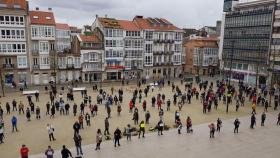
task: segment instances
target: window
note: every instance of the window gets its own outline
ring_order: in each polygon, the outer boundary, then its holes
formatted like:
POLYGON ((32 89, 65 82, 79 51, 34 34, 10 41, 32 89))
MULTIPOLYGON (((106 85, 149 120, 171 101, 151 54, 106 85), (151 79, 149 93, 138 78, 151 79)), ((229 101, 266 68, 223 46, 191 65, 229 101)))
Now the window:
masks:
POLYGON ((25 56, 18 56, 17 59, 18 68, 26 68, 27 66, 27 57, 25 56))
POLYGON ((152 53, 153 49, 153 45, 151 44, 146 44, 146 53, 152 53))
POLYGON ((12 59, 10 58, 5 58, 5 64, 8 65, 12 64, 12 59))
POLYGON ((145 40, 152 40, 153 38, 153 32, 151 31, 147 31, 146 34, 145 38, 147 39, 145 40))
POLYGON ((41 56, 40 59, 40 65, 49 65, 49 57, 47 56, 41 56))
POLYGON ((146 56, 145 59, 145 65, 152 65, 152 56, 146 56))
POLYGON ((38 65, 38 58, 33 58, 33 65, 38 65))
POLYGON ((40 49, 40 52, 49 52, 49 43, 47 42, 40 42, 39 46, 40 45, 39 51, 40 49))

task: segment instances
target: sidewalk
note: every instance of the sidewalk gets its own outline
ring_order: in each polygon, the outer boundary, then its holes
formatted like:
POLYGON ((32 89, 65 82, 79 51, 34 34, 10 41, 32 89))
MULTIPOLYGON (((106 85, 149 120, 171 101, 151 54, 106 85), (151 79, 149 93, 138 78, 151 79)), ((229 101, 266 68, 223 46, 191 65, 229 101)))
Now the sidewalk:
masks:
MULTIPOLYGON (((191 134, 187 134, 183 128, 182 134, 178 135, 176 130, 165 131, 163 136, 159 136, 155 133, 147 134, 145 139, 139 139, 136 137, 132 137, 132 142, 127 142, 125 138, 121 139, 121 147, 114 148, 112 140, 101 143, 101 151, 95 151, 95 144, 83 146, 84 158, 93 158, 91 157, 106 158, 112 157, 119 158, 166 158, 177 157, 200 158, 246 158, 274 158, 279 157, 280 153, 279 147, 280 145, 280 136, 279 138, 280 127, 276 126, 277 116, 278 112, 267 113, 267 117, 264 128, 260 126, 260 113, 257 117, 257 127, 253 130, 249 129, 250 121, 250 117, 239 118, 241 122, 239 134, 233 134, 233 120, 223 120, 223 126, 221 129, 221 133, 215 133, 215 139, 209 139, 209 131, 208 124, 202 124, 193 127, 195 133, 191 134)), ((42 154, 30 156, 30 158, 41 158, 46 157, 42 154)), ((61 156, 60 151, 55 151, 55 158, 60 158, 61 156)), ((70 150, 75 157, 76 152, 74 148, 70 150)))

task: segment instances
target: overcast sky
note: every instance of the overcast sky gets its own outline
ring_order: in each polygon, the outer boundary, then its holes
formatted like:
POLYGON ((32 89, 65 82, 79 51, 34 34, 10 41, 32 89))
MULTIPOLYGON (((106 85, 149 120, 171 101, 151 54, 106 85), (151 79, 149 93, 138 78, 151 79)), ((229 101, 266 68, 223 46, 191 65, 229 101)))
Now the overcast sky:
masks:
POLYGON ((95 18, 95 15, 103 16, 106 14, 110 17, 121 19, 131 20, 136 15, 142 15, 146 17, 162 17, 167 19, 179 27, 192 27, 199 28, 206 25, 215 25, 216 21, 221 19, 222 15, 223 0, 29 0, 30 4, 30 10, 34 10, 37 6, 41 10, 45 10, 49 7, 53 8, 54 13, 56 18, 56 22, 67 23, 71 25, 75 25, 80 27, 86 24, 92 24, 95 18))

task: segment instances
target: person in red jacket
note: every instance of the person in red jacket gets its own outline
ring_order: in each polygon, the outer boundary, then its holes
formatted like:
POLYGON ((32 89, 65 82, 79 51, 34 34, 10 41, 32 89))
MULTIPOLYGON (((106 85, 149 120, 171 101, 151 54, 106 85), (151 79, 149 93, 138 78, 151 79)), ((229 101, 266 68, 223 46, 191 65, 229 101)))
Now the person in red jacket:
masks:
POLYGON ((130 99, 129 106, 129 112, 132 113, 133 105, 132 99, 131 101, 130 99))
POLYGON ((27 146, 23 144, 21 149, 20 150, 21 158, 28 158, 29 149, 26 147, 27 146))

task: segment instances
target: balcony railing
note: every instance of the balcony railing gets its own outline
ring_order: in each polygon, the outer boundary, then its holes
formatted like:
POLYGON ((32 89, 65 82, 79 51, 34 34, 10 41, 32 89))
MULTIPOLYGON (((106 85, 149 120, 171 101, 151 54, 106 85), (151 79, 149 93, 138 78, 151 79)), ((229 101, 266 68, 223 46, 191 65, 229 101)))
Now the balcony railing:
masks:
POLYGON ((67 64, 66 68, 69 69, 74 69, 75 68, 74 64, 67 64))
POLYGON ((39 55, 39 50, 32 50, 32 55, 39 55))
POLYGON ((13 69, 14 68, 14 64, 3 64, 3 68, 6 69, 13 69))
POLYGON ((38 65, 33 65, 33 69, 37 69, 36 70, 40 68, 40 66, 38 65))

